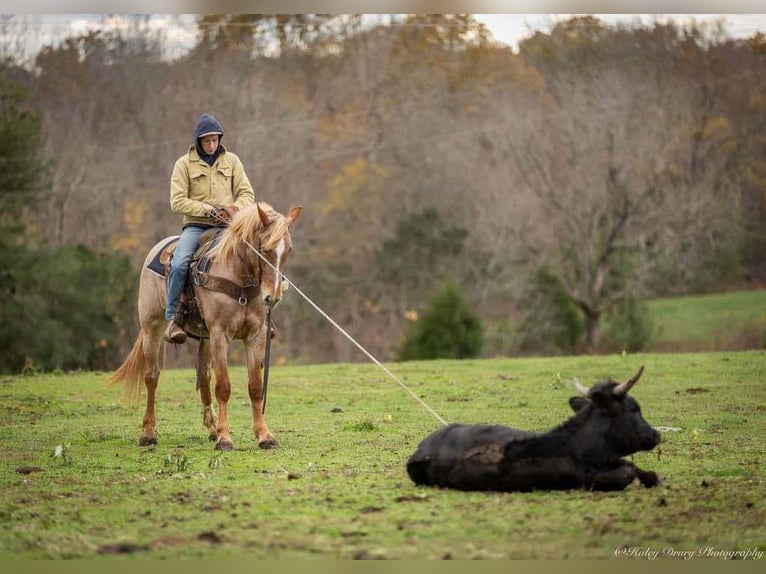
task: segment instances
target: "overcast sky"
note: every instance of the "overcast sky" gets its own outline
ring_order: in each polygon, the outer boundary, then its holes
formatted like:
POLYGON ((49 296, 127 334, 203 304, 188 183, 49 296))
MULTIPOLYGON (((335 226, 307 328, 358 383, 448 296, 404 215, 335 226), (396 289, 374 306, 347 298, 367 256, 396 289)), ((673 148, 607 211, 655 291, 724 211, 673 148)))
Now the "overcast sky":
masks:
MULTIPOLYGON (((12 18, 21 18, 33 23, 30 27, 29 50, 33 55, 44 45, 49 45, 59 39, 81 34, 98 27, 125 25, 125 19, 104 14, 14 14, 12 18)), ((722 20, 726 25, 726 30, 734 37, 749 37, 759 32, 766 33, 766 14, 600 14, 593 14, 608 23, 622 22, 650 24, 657 19, 671 19, 684 23, 694 20, 699 23, 717 20, 722 20)), ((549 31, 556 22, 568 19, 574 14, 535 14, 481 13, 474 16, 486 25, 495 39, 516 49, 519 41, 538 30, 549 31)), ((194 45, 196 38, 195 14, 155 14, 151 20, 151 25, 165 30, 171 57, 179 56, 194 45)), ((371 20, 376 20, 373 14, 371 20)))
MULTIPOLYGON (((656 19, 670 19, 685 23, 692 20, 699 22, 722 20, 733 37, 749 37, 760 31, 766 33, 766 14, 593 14, 608 23, 623 22, 641 22, 648 25, 656 19)), ((516 48, 520 40, 538 30, 547 31, 558 21, 565 20, 574 14, 496 14, 475 14, 476 18, 487 26, 495 39, 516 48)), ((192 24, 193 16, 187 15, 189 25, 169 32, 169 38, 182 43, 193 43, 196 36, 196 30, 192 24)), ((94 19, 75 14, 71 18, 72 29, 81 30, 95 24, 94 19)), ((170 21, 170 17, 179 15, 158 16, 157 25, 161 26, 170 21)))
MULTIPOLYGON (((766 14, 613 14, 595 14, 593 15, 609 23, 639 21, 645 24, 649 24, 655 19, 671 19, 684 23, 693 20, 701 22, 723 19, 726 24, 726 28, 733 37, 749 37, 759 32, 766 33, 766 14)), ((475 17, 489 28, 496 40, 501 41, 515 48, 520 40, 537 30, 548 31, 555 22, 569 18, 573 14, 476 14, 475 17)))

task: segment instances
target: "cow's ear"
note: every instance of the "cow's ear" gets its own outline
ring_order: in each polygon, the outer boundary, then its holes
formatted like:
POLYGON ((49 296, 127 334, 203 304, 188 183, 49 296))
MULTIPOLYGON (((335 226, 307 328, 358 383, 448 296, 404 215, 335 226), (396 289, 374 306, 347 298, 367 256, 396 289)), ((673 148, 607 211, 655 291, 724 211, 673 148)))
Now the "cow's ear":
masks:
POLYGON ((586 398, 578 396, 569 398, 569 402, 570 406, 574 412, 578 412, 587 406, 589 402, 586 398))

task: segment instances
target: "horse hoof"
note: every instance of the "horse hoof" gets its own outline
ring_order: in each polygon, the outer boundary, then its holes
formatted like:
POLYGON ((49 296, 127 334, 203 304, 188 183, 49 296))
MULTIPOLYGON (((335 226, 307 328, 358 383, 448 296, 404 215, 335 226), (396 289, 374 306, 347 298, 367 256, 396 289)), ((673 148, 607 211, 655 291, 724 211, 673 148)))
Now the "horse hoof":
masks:
POLYGON ((215 445, 215 449, 221 451, 229 451, 233 450, 233 443, 229 441, 219 440, 218 440, 215 445))
POLYGON ((157 443, 157 438, 155 437, 151 437, 141 436, 139 442, 139 446, 147 446, 156 445, 157 443))
POLYGON ((272 437, 270 437, 258 443, 259 448, 266 450, 273 449, 278 447, 278 442, 272 437))

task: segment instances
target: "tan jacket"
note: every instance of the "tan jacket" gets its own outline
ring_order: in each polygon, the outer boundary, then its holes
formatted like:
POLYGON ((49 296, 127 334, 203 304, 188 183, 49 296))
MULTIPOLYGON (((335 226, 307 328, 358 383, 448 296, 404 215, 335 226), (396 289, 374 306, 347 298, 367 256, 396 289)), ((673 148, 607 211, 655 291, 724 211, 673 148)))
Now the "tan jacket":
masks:
POLYGON ((170 195, 170 203, 172 211, 183 215, 183 225, 194 223, 213 226, 218 222, 206 214, 213 206, 228 206, 235 205, 241 209, 253 204, 255 200, 255 194, 240 159, 222 146, 222 150, 212 167, 200 158, 193 144, 186 153, 176 161, 171 178, 170 195))

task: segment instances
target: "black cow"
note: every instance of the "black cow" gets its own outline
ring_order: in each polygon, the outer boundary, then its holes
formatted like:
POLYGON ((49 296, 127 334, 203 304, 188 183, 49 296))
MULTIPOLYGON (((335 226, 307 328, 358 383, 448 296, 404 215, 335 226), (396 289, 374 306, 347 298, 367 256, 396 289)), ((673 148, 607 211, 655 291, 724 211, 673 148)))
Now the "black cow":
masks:
POLYGON ((596 384, 588 389, 575 380, 575 387, 585 397, 572 397, 569 402, 576 414, 562 424, 545 433, 535 433, 497 425, 474 425, 452 424, 433 433, 424 439, 407 462, 407 473, 416 484, 439 486, 463 490, 518 491, 583 488, 602 491, 622 490, 637 477, 645 487, 653 487, 660 481, 654 472, 641 470, 633 464, 620 458, 638 451, 653 449, 660 441, 659 433, 642 418, 638 403, 626 394, 644 372, 642 366, 632 378, 621 384, 610 380, 596 384))

